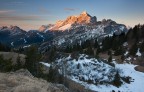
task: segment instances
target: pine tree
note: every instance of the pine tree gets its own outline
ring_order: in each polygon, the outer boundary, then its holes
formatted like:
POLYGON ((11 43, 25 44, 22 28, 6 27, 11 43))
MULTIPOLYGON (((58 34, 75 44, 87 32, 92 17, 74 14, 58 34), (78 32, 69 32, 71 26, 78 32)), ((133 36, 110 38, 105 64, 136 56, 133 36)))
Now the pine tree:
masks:
POLYGON ((53 62, 55 59, 56 53, 56 49, 55 48, 51 48, 50 52, 49 53, 49 58, 50 62, 53 62))
POLYGON ((30 71, 34 76, 37 76, 37 66, 38 68, 37 63, 39 63, 41 56, 38 52, 36 47, 34 46, 32 46, 28 48, 26 52, 26 57, 27 55, 25 65, 24 67, 30 71))
POLYGON ((99 45, 97 40, 96 38, 94 45, 95 48, 98 48, 98 44, 99 45))
POLYGON ((112 55, 111 53, 108 59, 108 62, 111 63, 112 61, 112 55))
POLYGON ((113 84, 114 86, 119 87, 122 85, 121 78, 118 72, 119 71, 117 71, 114 77, 113 84))
POLYGON ((143 42, 140 47, 140 52, 144 52, 144 42, 143 42))
POLYGON ((22 68, 23 68, 22 62, 21 62, 19 54, 16 61, 16 64, 14 68, 14 71, 18 70, 22 68))
POLYGON ((135 42, 131 47, 129 51, 129 54, 135 56, 138 49, 137 44, 135 42))
POLYGON ((124 52, 124 50, 121 45, 114 53, 115 56, 118 56, 123 54, 124 52))

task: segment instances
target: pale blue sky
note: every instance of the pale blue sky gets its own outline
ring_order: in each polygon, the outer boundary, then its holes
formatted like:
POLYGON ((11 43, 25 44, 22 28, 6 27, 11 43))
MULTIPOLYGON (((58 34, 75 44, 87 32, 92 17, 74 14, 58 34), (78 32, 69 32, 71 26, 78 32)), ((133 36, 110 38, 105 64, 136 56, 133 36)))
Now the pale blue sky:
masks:
POLYGON ((82 11, 86 10, 90 15, 95 16, 97 17, 99 21, 103 19, 103 18, 115 20, 116 22, 125 24, 130 26, 134 26, 134 25, 139 23, 144 24, 144 0, 0 0, 0 26, 7 25, 16 25, 26 30, 33 29, 37 29, 42 25, 48 24, 50 23, 54 23, 58 20, 62 20, 71 15, 79 15, 82 11))

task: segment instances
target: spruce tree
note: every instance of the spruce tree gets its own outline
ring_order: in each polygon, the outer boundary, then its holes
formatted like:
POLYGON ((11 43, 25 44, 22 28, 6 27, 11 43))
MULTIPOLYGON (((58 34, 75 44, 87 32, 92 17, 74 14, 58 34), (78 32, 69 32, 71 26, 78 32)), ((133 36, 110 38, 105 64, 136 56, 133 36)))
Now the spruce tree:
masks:
POLYGON ((140 47, 140 52, 144 52, 144 42, 143 42, 140 47))
POLYGON ((131 47, 129 51, 129 54, 135 56, 138 49, 137 44, 135 42, 131 47))
POLYGON ((112 61, 112 55, 111 53, 108 59, 108 62, 111 63, 112 61))
POLYGON ((117 71, 114 77, 113 84, 114 86, 119 87, 122 85, 121 78, 118 71, 117 71))

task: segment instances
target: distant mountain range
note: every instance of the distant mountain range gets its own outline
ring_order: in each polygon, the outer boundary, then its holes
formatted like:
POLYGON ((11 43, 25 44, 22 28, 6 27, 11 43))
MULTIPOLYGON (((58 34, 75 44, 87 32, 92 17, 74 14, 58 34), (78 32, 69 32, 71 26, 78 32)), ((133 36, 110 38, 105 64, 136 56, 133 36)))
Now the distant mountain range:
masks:
POLYGON ((48 42, 46 43, 52 42, 53 45, 64 46, 69 44, 78 43, 85 40, 100 37, 112 36, 114 34, 118 35, 124 32, 125 34, 127 31, 127 29, 125 25, 116 23, 116 22, 110 19, 106 20, 106 19, 101 20, 103 21, 97 21, 97 18, 94 16, 92 16, 85 11, 80 14, 81 15, 75 16, 70 16, 65 20, 56 22, 55 24, 43 25, 37 30, 24 31, 24 30, 16 26, 12 26, 8 27, 6 26, 0 27, 0 42, 1 42, 10 46, 15 47, 24 46, 33 44, 38 43, 43 43, 48 42))

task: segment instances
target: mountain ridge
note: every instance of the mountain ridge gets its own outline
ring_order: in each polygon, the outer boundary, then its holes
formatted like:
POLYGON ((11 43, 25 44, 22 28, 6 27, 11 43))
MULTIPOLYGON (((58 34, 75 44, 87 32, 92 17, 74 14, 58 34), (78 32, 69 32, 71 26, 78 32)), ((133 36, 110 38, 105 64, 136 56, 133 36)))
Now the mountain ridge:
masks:
POLYGON ((43 25, 37 30, 35 30, 25 31, 18 27, 17 26, 3 27, 0 28, 0 41, 13 47, 16 45, 20 46, 33 44, 34 43, 39 43, 41 44, 45 42, 52 42, 53 45, 67 45, 72 43, 76 43, 82 41, 84 41, 88 39, 94 39, 98 37, 113 36, 111 35, 116 34, 118 35, 124 32, 125 34, 127 31, 127 29, 125 25, 116 23, 116 22, 110 19, 104 19, 101 21, 97 21, 97 17, 96 16, 92 16, 85 11, 83 12, 77 16, 70 16, 65 19, 66 20, 61 21, 57 21, 56 24, 53 24, 43 25), (66 44, 63 44, 64 43, 66 44))
MULTIPOLYGON (((53 31, 59 30, 64 31, 69 29, 74 25, 76 25, 81 24, 79 25, 85 24, 83 25, 90 24, 95 24, 97 21, 97 19, 94 15, 93 17, 85 11, 83 12, 79 15, 77 16, 69 16, 64 20, 60 20, 56 22, 54 26, 48 29, 48 30, 53 31)), ((43 25, 39 28, 43 28, 41 27, 45 28, 44 27, 43 25)))

